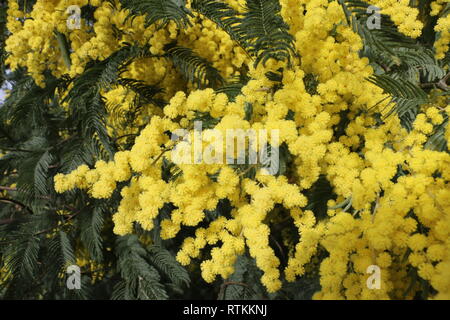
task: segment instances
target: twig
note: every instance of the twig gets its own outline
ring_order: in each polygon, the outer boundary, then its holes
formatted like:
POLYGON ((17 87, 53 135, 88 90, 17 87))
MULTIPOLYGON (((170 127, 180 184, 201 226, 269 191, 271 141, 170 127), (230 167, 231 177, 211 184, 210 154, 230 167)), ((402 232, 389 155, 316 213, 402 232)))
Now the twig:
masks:
POLYGON ((439 87, 444 90, 446 91, 450 89, 447 84, 447 81, 450 77, 450 72, 448 72, 438 83, 438 87, 439 87))
POLYGON ((0 198, 0 202, 2 202, 17 205, 24 209, 25 209, 31 214, 33 214, 33 211, 27 206, 20 202, 16 200, 5 198, 0 198))
POLYGON ((79 211, 75 213, 68 217, 66 221, 62 224, 60 225, 55 226, 57 227, 53 227, 34 233, 33 236, 35 236, 39 235, 52 231, 53 229, 57 229, 57 230, 66 225, 67 225, 67 223, 71 221, 74 217, 78 215, 81 211, 79 211))
POLYGON ((253 91, 258 92, 267 92, 271 90, 271 88, 267 87, 262 87, 253 91))
POLYGON ((258 166, 258 164, 254 164, 252 165, 243 171, 239 173, 239 176, 242 176, 249 172, 251 169, 259 167, 258 166))
POLYGON ((382 66, 382 68, 386 73, 391 71, 391 69, 386 65, 382 63, 378 62, 376 62, 381 68, 382 66))
POLYGON ((437 87, 445 91, 448 91, 450 88, 447 84, 447 82, 450 77, 450 72, 437 82, 433 83, 424 83, 420 84, 420 87, 424 88, 431 87, 437 87))
POLYGON ((164 154, 165 153, 171 149, 172 148, 167 148, 163 150, 152 163, 152 165, 156 164, 156 163, 164 154))
POLYGON ((17 188, 8 187, 4 186, 0 186, 0 190, 3 191, 17 191, 17 188))
POLYGON ((25 152, 32 153, 36 151, 34 151, 21 149, 13 148, 0 147, 1 150, 15 152, 25 152))
POLYGON ((133 136, 137 136, 139 134, 125 134, 127 135, 123 135, 118 137, 114 139, 114 142, 116 142, 121 139, 124 138, 133 136))
POLYGON ((280 252, 281 256, 282 256, 283 260, 286 260, 286 257, 281 246, 278 241, 277 241, 273 235, 269 235, 269 237, 275 244, 280 252))
POLYGON ((0 225, 3 225, 10 224, 16 221, 15 219, 9 218, 11 219, 6 219, 0 220, 0 225))

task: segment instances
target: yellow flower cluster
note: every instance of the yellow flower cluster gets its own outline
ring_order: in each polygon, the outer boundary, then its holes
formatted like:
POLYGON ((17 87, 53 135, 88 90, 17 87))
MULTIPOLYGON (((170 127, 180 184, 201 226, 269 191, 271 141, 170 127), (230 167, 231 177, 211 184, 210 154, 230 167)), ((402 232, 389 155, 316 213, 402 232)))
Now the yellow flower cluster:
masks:
MULTIPOLYGON (((252 61, 228 35, 202 17, 194 17, 192 27, 179 31, 173 23, 158 31, 153 25, 145 29, 142 17, 125 21, 126 10, 110 7, 106 1, 71 1, 81 6, 90 3, 96 6, 94 27, 85 25, 79 30, 67 30, 65 10, 68 1, 39 1, 24 24, 14 18, 7 21, 13 34, 7 41, 11 67, 27 66, 35 79, 40 82, 43 69, 48 67, 56 76, 63 73, 80 74, 91 59, 103 59, 128 42, 150 43, 152 55, 160 55, 165 44, 174 40, 206 57, 227 78, 238 75, 241 68, 246 67, 251 78, 233 101, 211 89, 197 90, 183 82, 175 69, 159 57, 140 59, 129 65, 125 76, 165 87, 164 97, 171 102, 162 110, 148 106, 136 123, 144 126, 131 150, 117 152, 112 162, 98 161, 93 169, 84 165, 67 174, 59 174, 54 178, 57 193, 81 187, 93 198, 110 198, 115 191, 121 192, 121 203, 113 217, 115 234, 122 235, 132 233, 137 222, 146 230, 152 230, 155 219, 160 219, 162 239, 174 238, 183 227, 196 227, 193 236, 185 239, 176 258, 184 266, 204 257, 203 251, 212 246, 209 259, 201 262, 202 277, 210 283, 218 276, 226 278, 232 274, 237 257, 247 250, 263 273, 261 281, 270 293, 281 288, 282 271, 289 282, 307 273, 309 264, 316 263, 320 274, 321 290, 314 297, 318 299, 380 299, 413 297, 420 288, 418 282, 413 283, 408 270, 414 270, 438 292, 436 299, 450 297, 450 175, 450 154, 426 149, 423 145, 450 114, 450 110, 444 98, 422 106, 410 132, 401 127, 399 118, 393 115, 378 125, 368 110, 386 97, 381 89, 365 80, 374 73, 367 58, 358 56, 363 42, 348 24, 338 1, 318 0, 280 0, 283 18, 289 24, 300 59, 293 59, 293 67, 271 60, 254 68, 252 61), (193 150, 186 141, 172 141, 170 134, 178 129, 186 130, 192 142, 198 134, 193 125, 200 115, 216 119, 205 128, 199 144, 210 145, 214 129, 224 134, 227 129, 267 130, 270 147, 286 147, 292 159, 285 173, 276 176, 263 175, 258 164, 252 167, 202 161, 174 164, 175 144, 192 159, 193 150), (286 268, 281 271, 279 259, 269 240, 273 219, 280 218, 284 211, 297 230, 300 241, 291 247, 286 268), (329 182, 336 197, 328 202, 327 218, 319 220, 305 195, 321 177, 329 182), (54 29, 68 36, 72 46, 70 69, 65 68, 53 33, 54 29), (223 199, 228 199, 231 209, 229 217, 220 216, 204 227, 207 211, 214 211, 223 199), (381 289, 372 291, 366 284, 370 265, 381 267, 381 289), (282 86, 277 86, 266 77, 267 72, 282 70, 282 86), (312 76, 318 84, 313 92, 305 85, 312 76), (271 130, 279 130, 278 145, 270 134, 271 130), (327 251, 327 257, 318 262, 319 251, 327 251), (345 130, 338 134, 336 127, 346 122, 345 130), (121 31, 119 37, 111 32, 113 26, 121 31), (257 173, 250 178, 246 173, 252 169, 257 173), (118 191, 118 182, 127 184, 118 191)), ((409 6, 409 1, 378 0, 369 2, 381 8, 383 13, 389 15, 401 32, 414 38, 419 36, 422 28, 417 9, 409 6)), ((120 86, 102 93, 110 110, 117 107, 127 112, 135 96, 120 86)), ((435 29, 442 33, 436 49, 439 59, 448 49, 448 18, 440 18, 435 29)), ((119 134, 137 133, 131 128, 120 130, 111 118, 110 131, 119 134)), ((226 0, 237 10, 242 10, 243 0, 226 0)), ((24 16, 10 0, 10 15, 24 16)), ((432 4, 433 13, 438 12, 445 2, 438 1, 432 4)), ((450 129, 448 125, 444 136, 450 142, 450 129)), ((380 113, 385 105, 379 104, 380 113)))
MULTIPOLYGON (((162 54, 164 46, 176 38, 180 46, 187 46, 210 61, 226 77, 234 76, 248 58, 241 48, 235 45, 225 32, 219 29, 211 22, 198 23, 200 17, 195 20, 192 27, 178 31, 173 21, 164 29, 157 29, 155 25, 145 28, 144 17, 140 16, 133 19, 125 19, 130 12, 122 8, 118 0, 113 7, 110 2, 99 0, 56 0, 52 1, 38 0, 29 14, 20 11, 17 1, 9 0, 8 28, 13 34, 7 39, 6 49, 10 54, 7 59, 12 69, 25 65, 37 84, 43 86, 43 71, 50 70, 57 78, 66 72, 73 77, 83 72, 87 63, 96 59, 101 61, 127 43, 149 44, 151 53, 157 57, 138 59, 128 66, 122 76, 126 78, 140 80, 147 84, 156 84, 165 89, 160 97, 169 100, 178 90, 185 90, 185 83, 176 69, 168 64, 165 58, 156 56, 162 54), (91 25, 82 19, 81 28, 69 29, 66 22, 69 17, 67 9, 74 5, 81 8, 86 5, 97 7, 94 13, 95 23, 91 25), (70 48, 64 48, 58 41, 55 30, 65 36, 70 44, 70 48), (70 65, 65 61, 64 54, 69 58, 70 65)), ((136 128, 145 125, 153 115, 161 115, 161 109, 148 104, 144 105, 132 125, 123 126, 124 115, 135 98, 135 94, 120 86, 104 93, 108 109, 117 116, 109 118, 109 132, 119 137, 136 133, 136 128)))
MULTIPOLYGON (((97 59, 102 60, 127 43, 151 44, 150 52, 155 55, 161 55, 165 45, 177 38, 179 45, 187 45, 209 60, 227 77, 233 76, 236 72, 248 58, 241 48, 235 46, 225 32, 218 29, 212 22, 195 23, 192 27, 177 31, 176 24, 170 23, 167 28, 159 29, 154 25, 145 28, 144 17, 140 16, 134 19, 125 19, 129 14, 128 10, 122 9, 120 3, 116 1, 113 7, 109 1, 95 0, 38 0, 29 14, 20 11, 17 1, 9 0, 8 23, 8 28, 12 33, 6 43, 6 50, 11 53, 7 61, 13 69, 25 65, 38 84, 43 85, 43 73, 47 68, 56 76, 60 76, 68 71, 70 75, 74 76, 83 72, 87 62, 97 59), (69 15, 67 9, 71 6, 82 7, 89 4, 97 8, 94 14, 95 22, 93 26, 81 20, 81 28, 68 29, 67 22, 69 15), (65 35, 70 44, 70 48, 62 48, 55 35, 55 30, 65 35), (63 54, 70 55, 70 66, 64 63, 63 54), (22 17, 26 19, 21 23, 22 17)), ((129 69, 130 75, 139 80, 143 80, 149 83, 157 83, 166 84, 170 89, 167 94, 173 94, 180 88, 174 84, 181 83, 179 77, 174 68, 168 68, 163 58, 148 58, 133 64, 129 69)))
POLYGON ((431 10, 430 14, 433 16, 435 16, 439 14, 445 7, 446 3, 448 3, 448 0, 436 0, 432 2, 431 1, 430 8, 431 6, 431 10))
POLYGON ((408 36, 414 38, 420 37, 423 26, 423 24, 418 18, 419 10, 410 6, 410 1, 406 0, 372 0, 368 3, 370 3, 376 6, 381 9, 381 13, 388 15, 391 19, 398 27, 399 31, 408 36))
POLYGON ((436 52, 436 58, 438 59, 442 59, 446 56, 445 55, 447 51, 448 53, 450 41, 450 15, 447 14, 447 15, 440 17, 437 22, 435 27, 435 31, 439 33, 439 37, 434 44, 436 52))
POLYGON ((445 13, 445 9, 448 4, 449 0, 436 0, 431 3, 431 9, 430 16, 439 16, 434 30, 440 33, 439 37, 434 45, 436 52, 436 59, 444 59, 445 55, 449 48, 450 39, 449 28, 450 30, 449 21, 449 16, 445 13), (442 12, 446 16, 440 16, 442 12))
MULTIPOLYGON (((412 298, 417 287, 408 292, 404 285, 412 283, 405 271, 410 266, 417 268, 420 277, 430 282, 432 286, 440 292, 438 297, 443 298, 448 296, 448 263, 449 255, 448 238, 450 227, 448 223, 450 209, 448 184, 450 155, 446 153, 424 150, 422 146, 424 139, 417 139, 418 135, 424 136, 431 133, 432 124, 427 122, 425 113, 420 113, 415 123, 415 130, 409 133, 400 129, 397 118, 376 129, 368 129, 364 136, 365 142, 364 159, 355 153, 344 151, 346 147, 331 144, 330 154, 325 158, 330 165, 331 172, 330 181, 337 179, 341 181, 347 180, 344 197, 350 196, 353 215, 342 209, 328 211, 332 217, 326 224, 318 242, 315 238, 310 246, 299 246, 303 249, 296 263, 303 263, 304 255, 310 255, 311 247, 321 244, 331 255, 320 266, 322 290, 315 297, 325 299, 373 299, 402 298, 405 293, 412 298), (370 290, 364 285, 367 278, 366 269, 371 265, 378 265, 382 270, 381 290, 370 290), (343 168, 343 161, 351 161, 349 154, 353 155, 353 160, 347 174, 338 174, 343 168), (393 178, 398 170, 404 173, 395 182, 393 178), (430 230, 427 235, 421 232, 418 224, 430 230), (438 172, 442 175, 437 178, 432 175, 438 172), (336 165, 342 168, 336 170, 336 165), (406 261, 400 258, 407 257, 406 261)), ((432 120, 437 118, 436 107, 431 107, 426 111, 432 120)), ((319 230, 321 225, 311 228, 310 232, 319 230)))

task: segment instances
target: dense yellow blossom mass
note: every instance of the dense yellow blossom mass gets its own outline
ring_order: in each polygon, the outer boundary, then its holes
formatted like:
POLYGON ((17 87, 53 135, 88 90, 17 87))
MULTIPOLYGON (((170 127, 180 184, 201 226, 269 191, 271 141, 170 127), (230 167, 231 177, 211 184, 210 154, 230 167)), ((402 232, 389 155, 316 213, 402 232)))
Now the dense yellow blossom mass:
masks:
MULTIPOLYGON (((105 58, 127 42, 150 43, 152 54, 159 55, 165 45, 175 38, 212 62, 225 79, 237 75, 243 66, 249 67, 251 79, 234 101, 211 89, 200 90, 184 84, 176 70, 159 58, 146 58, 133 63, 126 69, 131 77, 166 88, 164 95, 170 103, 162 109, 149 106, 137 121, 144 126, 131 149, 116 153, 113 162, 98 161, 93 169, 84 165, 67 174, 58 174, 55 178, 55 191, 63 192, 76 188, 84 189, 93 198, 109 198, 120 184, 127 183, 120 191, 122 200, 113 218, 115 234, 122 235, 133 233, 134 223, 149 231, 166 203, 175 207, 161 223, 161 238, 174 238, 183 227, 197 227, 193 236, 185 239, 176 259, 185 266, 193 259, 204 259, 206 247, 212 246, 210 258, 201 262, 202 277, 211 283, 218 276, 226 278, 232 274, 237 257, 247 250, 263 273, 261 281, 270 293, 280 290, 282 278, 292 281, 308 272, 307 266, 322 250, 328 253, 319 263, 321 290, 313 296, 318 299, 390 299, 412 298, 418 288, 417 281, 407 290, 411 282, 408 267, 416 268, 418 277, 429 282, 437 299, 450 299, 450 154, 424 148, 428 138, 450 113, 450 105, 438 95, 434 102, 422 106, 411 131, 404 130, 397 116, 392 115, 378 125, 369 112, 374 105, 382 112, 384 104, 376 104, 385 98, 382 89, 364 80, 374 74, 367 58, 361 58, 362 41, 347 23, 339 1, 317 0, 281 0, 283 18, 289 25, 299 57, 289 69, 283 62, 271 61, 254 67, 251 58, 226 34, 209 21, 196 16, 192 27, 179 31, 173 22, 158 31, 155 26, 144 28, 144 17, 126 20, 127 12, 118 5, 114 8, 99 0, 39 0, 30 14, 20 11, 15 1, 9 0, 8 28, 13 34, 7 39, 8 61, 12 68, 25 65, 36 81, 42 84, 44 70, 49 69, 56 76, 81 74, 88 61, 105 58), (286 146, 293 159, 286 173, 277 176, 263 175, 258 168, 255 177, 248 177, 228 164, 178 164, 170 169, 175 179, 165 179, 163 175, 167 160, 171 159, 174 143, 166 132, 184 128, 193 133, 193 122, 199 112, 220 120, 210 128, 224 131, 229 128, 280 130, 279 143, 286 146), (299 242, 293 245, 286 268, 280 268, 280 262, 269 242, 273 215, 280 210, 289 214, 289 218, 298 230, 299 242), (329 180, 337 199, 328 202, 327 217, 319 220, 309 208, 306 193, 322 176, 329 180), (79 30, 67 30, 65 9, 72 4, 82 6, 89 3, 97 7, 94 26, 85 25, 79 30), (222 199, 228 199, 232 208, 230 218, 220 216, 205 228, 197 226, 205 219, 205 210, 214 210, 222 199), (54 34, 55 30, 65 34, 71 42, 70 66, 65 65, 54 34), (366 286, 367 267, 374 264, 381 268, 381 288, 373 291, 366 286), (281 67, 283 71, 281 88, 273 90, 273 82, 264 75, 281 67), (318 83, 317 92, 311 93, 305 87, 304 79, 313 73, 318 83), (337 134, 336 127, 342 120, 349 121, 344 133, 337 134), (252 104, 251 117, 246 117, 246 107, 252 104), (13 17, 30 17, 22 23, 13 17)), ((413 38, 420 37, 423 26, 416 9, 405 0, 369 1, 390 17, 402 33, 413 38)), ((436 58, 443 58, 450 41, 450 15, 438 20, 436 29, 441 34, 436 47, 436 58)), ((109 106, 118 106, 126 111, 134 96, 121 86, 103 94, 109 106)), ((432 2, 433 14, 438 14, 447 1, 432 2)), ((227 0, 236 10, 240 10, 242 1, 227 0)), ((446 126, 445 137, 450 143, 450 127, 446 126)))

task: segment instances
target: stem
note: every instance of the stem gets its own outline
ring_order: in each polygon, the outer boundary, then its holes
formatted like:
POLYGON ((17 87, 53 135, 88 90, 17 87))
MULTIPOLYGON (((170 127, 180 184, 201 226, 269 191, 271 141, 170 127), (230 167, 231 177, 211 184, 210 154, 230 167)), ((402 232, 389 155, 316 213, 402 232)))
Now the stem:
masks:
POLYGON ((446 91, 450 89, 447 84, 447 81, 450 77, 450 72, 449 72, 437 83, 439 84, 437 84, 439 88, 444 89, 442 90, 446 91))
POLYGON ((42 234, 52 231, 53 229, 60 230, 62 227, 67 225, 68 223, 69 222, 81 212, 82 211, 78 211, 69 216, 63 223, 54 227, 49 228, 38 232, 33 234, 33 236, 41 235, 42 234))
POLYGON ((18 201, 6 198, 0 198, 0 202, 4 202, 5 203, 17 205, 21 207, 22 209, 26 209, 30 214, 33 214, 33 212, 30 208, 18 201))
POLYGON ((152 165, 155 165, 157 162, 164 154, 165 153, 171 149, 169 148, 165 149, 157 156, 157 157, 152 163, 152 165))
POLYGON ((239 176, 243 176, 251 170, 251 169, 259 167, 258 166, 258 164, 254 164, 252 165, 243 171, 244 172, 239 173, 239 176))
POLYGON ((68 70, 70 70, 71 66, 71 61, 70 57, 69 46, 66 38, 65 35, 55 30, 54 32, 58 42, 59 48, 60 48, 63 60, 68 70))
POLYGON ((15 221, 17 220, 11 218, 10 219, 6 219, 0 220, 0 225, 10 224, 14 222, 15 221))
POLYGON ((6 187, 4 186, 0 186, 0 190, 3 191, 17 191, 17 188, 6 187))
POLYGON ((444 77, 437 82, 435 83, 426 83, 420 84, 420 87, 424 88, 429 87, 437 87, 445 91, 448 91, 450 88, 447 84, 447 82, 450 77, 450 72, 448 72, 444 77))
POLYGON ((15 152, 25 152, 32 153, 35 152, 30 150, 20 149, 10 148, 0 147, 0 150, 15 152))
POLYGON ((137 134, 125 134, 127 135, 123 135, 116 138, 113 140, 116 142, 121 139, 128 137, 135 136, 139 135, 137 134))
POLYGON ((286 260, 286 257, 281 246, 278 241, 277 241, 273 235, 269 235, 269 237, 275 244, 280 252, 280 255, 281 253, 283 259, 286 260))

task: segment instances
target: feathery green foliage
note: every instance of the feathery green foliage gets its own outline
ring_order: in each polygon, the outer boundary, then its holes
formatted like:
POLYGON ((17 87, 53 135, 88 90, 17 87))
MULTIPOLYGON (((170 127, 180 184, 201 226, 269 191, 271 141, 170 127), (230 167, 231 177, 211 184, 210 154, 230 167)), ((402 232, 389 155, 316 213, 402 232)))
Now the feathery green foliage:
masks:
POLYGON ((255 62, 255 66, 262 62, 264 65, 271 58, 280 61, 286 61, 290 62, 295 53, 292 35, 288 33, 289 28, 280 15, 281 7, 278 0, 246 0, 246 9, 241 25, 241 30, 246 30, 243 39, 247 51, 252 55, 256 57, 255 62))
POLYGON ((277 0, 247 0, 245 10, 242 14, 237 12, 227 4, 216 0, 194 0, 191 8, 216 23, 218 27, 228 33, 232 40, 236 41, 249 55, 255 58, 254 65, 257 66, 261 61, 264 65, 271 58, 279 61, 290 61, 295 56, 295 52, 292 35, 288 32, 289 28, 280 15, 281 6, 277 0))
POLYGON ((191 25, 188 16, 190 13, 186 7, 183 0, 143 0, 139 1, 129 0, 120 0, 123 7, 130 10, 129 18, 134 19, 136 16, 145 15, 145 23, 147 27, 155 23, 160 28, 165 27, 170 21, 174 21, 179 28, 186 27, 191 25))
POLYGON ((195 84, 200 88, 208 86, 215 88, 221 85, 224 81, 218 70, 211 65, 207 60, 196 55, 191 49, 169 44, 166 56, 170 58, 174 65, 187 80, 195 84))
POLYGON ((412 123, 414 120, 419 106, 424 103, 428 102, 428 96, 421 88, 407 80, 395 79, 387 75, 373 76, 369 81, 375 84, 381 88, 387 93, 391 95, 390 103, 396 105, 389 111, 388 115, 394 112, 397 112, 401 120, 403 125, 409 129, 412 129, 412 123))
POLYGON ((239 42, 239 45, 244 46, 244 39, 243 39, 245 32, 241 26, 242 22, 242 18, 239 13, 227 4, 223 2, 215 0, 194 0, 192 3, 192 9, 206 17, 212 21, 217 24, 218 27, 227 32, 230 37, 235 41, 239 42))

